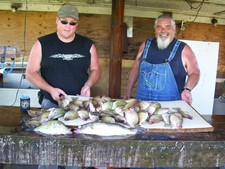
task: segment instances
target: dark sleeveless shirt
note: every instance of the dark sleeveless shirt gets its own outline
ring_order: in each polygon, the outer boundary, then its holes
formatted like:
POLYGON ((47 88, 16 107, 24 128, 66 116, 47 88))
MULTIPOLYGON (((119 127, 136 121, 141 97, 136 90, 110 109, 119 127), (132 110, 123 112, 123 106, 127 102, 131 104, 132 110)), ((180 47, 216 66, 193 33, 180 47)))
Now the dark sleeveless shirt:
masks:
MULTIPOLYGON (((175 77, 179 92, 181 93, 185 84, 186 79, 186 75, 187 75, 183 65, 181 55, 182 57, 182 51, 186 44, 183 42, 182 41, 174 57, 170 63, 171 68, 175 77)), ((155 37, 152 41, 148 51, 148 55, 147 56, 146 61, 150 63, 155 64, 165 63, 165 60, 169 58, 169 56, 172 51, 177 39, 174 39, 169 45, 166 49, 161 50, 157 47, 157 43, 155 37)))
MULTIPOLYGON (((56 33, 53 33, 42 37, 38 39, 41 44, 42 50, 42 55, 41 68, 40 72, 42 77, 51 85, 61 89, 65 92, 70 95, 74 95, 79 94, 82 87, 88 78, 88 69, 90 65, 91 56, 90 49, 93 43, 91 40, 81 35, 77 34, 72 42, 66 43, 62 42, 58 37, 56 33)), ((56 103, 48 92, 41 90, 41 92, 45 98, 50 99, 51 101, 56 103)))

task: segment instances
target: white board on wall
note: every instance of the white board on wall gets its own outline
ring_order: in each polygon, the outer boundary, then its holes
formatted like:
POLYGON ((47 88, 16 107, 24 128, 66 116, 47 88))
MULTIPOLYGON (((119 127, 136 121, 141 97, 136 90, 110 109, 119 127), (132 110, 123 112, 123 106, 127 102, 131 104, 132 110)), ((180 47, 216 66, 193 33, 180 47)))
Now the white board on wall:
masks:
POLYGON ((202 115, 211 115, 213 110, 214 97, 215 91, 216 79, 218 60, 219 47, 219 43, 217 42, 207 42, 199 41, 181 40, 188 44, 191 47, 197 58, 200 70, 201 73, 199 82, 197 86, 193 89, 192 94, 193 100, 192 107, 196 110, 202 115))

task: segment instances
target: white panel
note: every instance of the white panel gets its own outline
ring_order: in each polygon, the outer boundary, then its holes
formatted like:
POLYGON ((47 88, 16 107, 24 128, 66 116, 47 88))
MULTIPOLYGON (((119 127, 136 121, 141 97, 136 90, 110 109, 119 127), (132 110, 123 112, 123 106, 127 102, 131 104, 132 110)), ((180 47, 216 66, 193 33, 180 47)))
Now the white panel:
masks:
POLYGON ((20 97, 23 95, 28 95, 30 98, 30 107, 33 108, 35 107, 40 108, 40 104, 38 102, 38 98, 37 94, 39 90, 40 89, 21 89, 19 90, 11 88, 0 88, 0 98, 1 96, 0 102, 0 106, 20 106, 20 97))
POLYGON ((219 43, 217 42, 207 42, 199 41, 181 40, 187 43, 192 49, 196 56, 199 64, 199 66, 201 73, 200 80, 198 84, 194 89, 192 92, 193 100, 192 106, 201 114, 204 115, 210 115, 212 114, 214 99, 216 80, 217 69, 218 61, 219 43))

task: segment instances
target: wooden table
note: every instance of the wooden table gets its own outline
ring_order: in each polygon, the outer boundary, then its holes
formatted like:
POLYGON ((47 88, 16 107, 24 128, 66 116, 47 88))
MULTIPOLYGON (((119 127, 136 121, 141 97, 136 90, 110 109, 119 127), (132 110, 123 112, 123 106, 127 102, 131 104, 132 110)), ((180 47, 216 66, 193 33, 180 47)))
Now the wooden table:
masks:
POLYGON ((204 116, 204 117, 214 128, 214 132, 190 133, 141 133, 128 138, 118 138, 112 137, 107 139, 103 139, 100 137, 91 137, 74 135, 64 136, 47 136, 39 135, 31 131, 24 131, 20 122, 26 115, 25 113, 21 113, 18 107, 0 107, 0 164, 43 165, 54 165, 77 166, 83 166, 87 167, 92 166, 99 166, 104 167, 109 166, 118 168, 133 167, 144 167, 148 168, 159 167, 184 167, 188 168, 199 167, 214 167, 225 166, 225 116, 220 115, 204 116))

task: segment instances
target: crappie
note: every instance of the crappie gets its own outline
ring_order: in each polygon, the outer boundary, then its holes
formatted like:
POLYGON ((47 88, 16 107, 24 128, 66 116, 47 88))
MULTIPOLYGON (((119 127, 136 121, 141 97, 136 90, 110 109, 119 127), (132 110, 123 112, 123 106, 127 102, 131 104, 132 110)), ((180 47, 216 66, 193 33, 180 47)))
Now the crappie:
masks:
POLYGON ((77 98, 73 99, 72 103, 78 106, 83 106, 83 100, 78 100, 80 99, 77 98))
POLYGON ((99 112, 95 111, 97 112, 89 112, 89 119, 94 122, 99 120, 99 112))
POLYGON ((193 119, 193 116, 190 115, 189 112, 181 110, 181 108, 180 107, 176 107, 172 109, 177 110, 177 112, 181 114, 182 116, 182 117, 190 119, 193 119))
POLYGON ((40 119, 37 117, 33 117, 31 118, 27 121, 25 122, 26 126, 30 128, 34 128, 40 126, 41 124, 40 119))
POLYGON ((67 121, 68 120, 73 120, 79 117, 78 114, 78 112, 73 110, 70 110, 66 112, 63 117, 65 118, 63 119, 67 121))
POLYGON ((112 108, 114 111, 117 107, 121 106, 125 106, 127 104, 125 100, 117 100, 113 102, 112 104, 112 108))
POLYGON ((132 108, 134 108, 137 104, 139 107, 139 103, 135 100, 130 102, 129 102, 124 106, 124 110, 126 110, 132 108))
POLYGON ((48 119, 51 120, 56 119, 64 115, 66 111, 64 110, 66 109, 60 108, 52 108, 49 114, 48 119))
POLYGON ((115 120, 115 122, 122 123, 122 124, 126 124, 127 122, 125 117, 118 114, 117 114, 113 116, 115 120))
POLYGON ((181 115, 179 112, 175 112, 172 114, 174 114, 180 118, 181 119, 183 119, 182 113, 181 115))
POLYGON ((154 113, 154 114, 158 114, 161 115, 165 113, 168 113, 170 109, 168 108, 158 108, 154 113))
POLYGON ((101 136, 112 136, 129 135, 135 135, 137 133, 137 129, 130 129, 116 123, 108 123, 96 122, 92 122, 94 123, 89 123, 81 126, 81 127, 74 130, 75 133, 80 134, 98 135, 101 136))
POLYGON ((103 115, 101 118, 102 121, 106 123, 115 123, 116 122, 114 118, 108 115, 103 115))
POLYGON ((89 104, 89 111, 91 112, 95 112, 96 110, 96 109, 93 103, 91 101, 89 104))
POLYGON ((69 97, 65 97, 63 98, 59 100, 58 99, 58 103, 59 107, 64 108, 66 108, 69 104, 71 100, 69 97))
POLYGON ((132 128, 134 128, 137 123, 138 125, 139 120, 138 113, 133 109, 135 108, 131 108, 125 111, 125 117, 128 125, 132 128))
POLYGON ((149 108, 150 103, 151 102, 145 101, 140 101, 139 104, 141 110, 147 110, 148 106, 149 108))
POLYGON ((149 117, 148 112, 144 111, 139 111, 138 114, 139 121, 138 124, 141 125, 146 121, 147 121, 147 120, 149 117))
POLYGON ((179 128, 178 129, 182 128, 183 119, 182 119, 179 117, 174 113, 170 115, 170 121, 171 125, 175 128, 179 128))
POLYGON ((43 112, 42 110, 34 111, 36 110, 27 110, 28 115, 30 115, 32 117, 36 117, 40 116, 43 112))
POLYGON ((125 100, 127 104, 128 103, 134 102, 138 101, 134 98, 130 98, 125 100))
POLYGON ((73 104, 69 104, 69 107, 68 105, 69 110, 78 111, 80 108, 80 106, 73 104))
POLYGON ((119 106, 115 108, 114 112, 119 115, 124 116, 124 113, 123 106, 119 106))
POLYGON ((161 108, 161 104, 158 102, 151 102, 150 105, 151 106, 156 108, 157 109, 161 108))
POLYGON ((155 107, 150 105, 147 109, 146 111, 147 111, 149 115, 153 115, 155 113, 156 109, 155 107))
POLYGON ((170 120, 170 115, 172 115, 168 113, 164 113, 163 115, 162 113, 162 118, 165 124, 165 127, 171 127, 170 120))
POLYGON ((44 123, 41 125, 35 128, 34 131, 39 133, 51 135, 55 135, 68 134, 72 134, 72 133, 71 129, 65 126, 61 121, 56 120, 52 120, 50 121, 46 121, 48 122, 44 123))
POLYGON ((109 101, 102 103, 101 107, 102 109, 102 111, 108 111, 112 110, 113 101, 112 103, 112 101, 109 101))
POLYGON ((189 114, 189 112, 181 110, 181 111, 178 112, 185 118, 190 119, 192 120, 193 118, 193 116, 189 114))
POLYGON ((40 119, 40 123, 44 123, 50 120, 49 117, 50 111, 46 111, 48 110, 44 111, 43 112, 39 117, 40 119))
POLYGON ((154 115, 151 115, 148 121, 150 125, 151 124, 158 123, 162 121, 162 115, 156 114, 152 114, 154 115))
POLYGON ((78 113, 78 115, 82 120, 87 121, 85 120, 89 119, 89 112, 86 110, 80 110, 76 112, 78 113))

